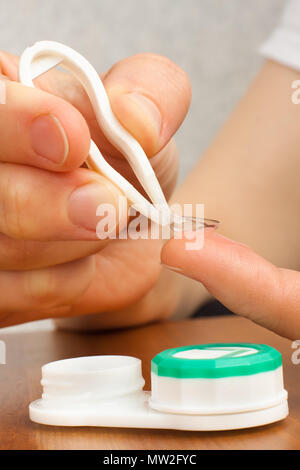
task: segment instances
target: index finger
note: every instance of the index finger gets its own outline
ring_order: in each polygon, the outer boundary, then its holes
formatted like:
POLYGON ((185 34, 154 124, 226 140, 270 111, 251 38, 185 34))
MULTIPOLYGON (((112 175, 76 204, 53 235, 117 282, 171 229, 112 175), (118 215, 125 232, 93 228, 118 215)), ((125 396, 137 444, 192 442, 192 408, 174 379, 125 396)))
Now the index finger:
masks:
MULTIPOLYGON (((86 121, 76 108, 61 98, 41 90, 26 87, 21 84, 1 77, 0 82, 1 89, 0 120, 1 137, 0 144, 0 162, 21 163, 55 171, 68 171, 78 167, 85 161, 89 150, 90 140, 90 134, 86 121)), ((3 74, 9 73, 14 76, 12 69, 7 70, 7 62, 11 61, 1 52, 0 57, 1 70, 3 74)))
POLYGON ((185 240, 171 240, 167 242, 162 251, 162 262, 170 268, 202 283, 212 295, 232 311, 246 317, 259 324, 281 335, 296 339, 300 334, 300 272, 279 268, 264 259, 246 246, 228 239, 214 232, 206 232, 203 249, 196 251, 185 251, 185 240))

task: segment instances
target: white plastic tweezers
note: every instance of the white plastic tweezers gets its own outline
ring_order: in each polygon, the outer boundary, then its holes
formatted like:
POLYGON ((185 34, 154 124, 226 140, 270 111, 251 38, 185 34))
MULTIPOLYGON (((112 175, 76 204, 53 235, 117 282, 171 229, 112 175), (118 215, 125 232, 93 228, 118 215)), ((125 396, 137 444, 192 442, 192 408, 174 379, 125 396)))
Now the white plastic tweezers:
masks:
MULTIPOLYGON (((124 155, 152 203, 145 198, 134 186, 121 175, 107 162, 94 142, 91 140, 89 155, 86 162, 88 167, 100 173, 116 185, 126 197, 133 208, 154 222, 162 225, 171 224, 182 225, 184 218, 171 211, 165 198, 164 194, 149 160, 141 146, 121 125, 113 113, 103 84, 97 72, 85 58, 71 48, 59 43, 50 41, 40 41, 25 50, 21 57, 19 67, 19 79, 22 84, 34 88, 33 80, 57 65, 61 65, 71 73, 80 81, 89 97, 99 125, 107 139, 124 155)), ((205 226, 216 226, 216 221, 205 219, 192 219, 197 224, 193 229, 205 226)))

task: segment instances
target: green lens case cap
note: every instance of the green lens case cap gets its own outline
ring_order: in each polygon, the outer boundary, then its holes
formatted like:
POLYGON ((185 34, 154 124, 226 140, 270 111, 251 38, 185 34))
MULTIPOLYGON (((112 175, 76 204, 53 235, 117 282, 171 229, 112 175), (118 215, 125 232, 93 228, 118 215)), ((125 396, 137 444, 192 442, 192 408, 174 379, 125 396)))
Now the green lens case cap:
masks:
POLYGON ((282 358, 280 353, 276 349, 264 344, 240 343, 214 343, 201 345, 179 347, 166 350, 158 354, 152 359, 151 366, 152 373, 161 376, 177 378, 216 378, 251 375, 274 370, 282 365, 282 358))

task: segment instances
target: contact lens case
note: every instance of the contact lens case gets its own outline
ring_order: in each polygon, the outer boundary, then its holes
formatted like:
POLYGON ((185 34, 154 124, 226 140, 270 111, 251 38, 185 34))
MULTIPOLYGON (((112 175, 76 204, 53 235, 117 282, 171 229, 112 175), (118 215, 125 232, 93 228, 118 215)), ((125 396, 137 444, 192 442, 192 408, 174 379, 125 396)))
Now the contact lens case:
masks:
POLYGON ((281 353, 268 345, 244 343, 217 343, 179 347, 166 350, 156 355, 151 362, 151 391, 145 391, 140 359, 128 356, 108 355, 72 358, 49 363, 42 367, 42 398, 31 403, 29 407, 30 420, 46 425, 67 426, 95 426, 137 428, 170 429, 198 431, 206 431, 238 429, 264 425, 284 419, 288 414, 287 392, 284 388, 281 353))

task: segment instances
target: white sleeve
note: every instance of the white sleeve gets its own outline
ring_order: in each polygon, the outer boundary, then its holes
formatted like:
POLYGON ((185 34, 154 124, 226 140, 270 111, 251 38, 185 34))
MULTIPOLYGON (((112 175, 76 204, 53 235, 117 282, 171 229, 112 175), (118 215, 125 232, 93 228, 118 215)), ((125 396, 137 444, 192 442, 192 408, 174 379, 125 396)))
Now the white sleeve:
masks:
POLYGON ((300 0, 290 0, 286 6, 280 23, 271 35, 261 47, 259 52, 266 58, 271 59, 282 64, 293 68, 300 71, 300 0))

